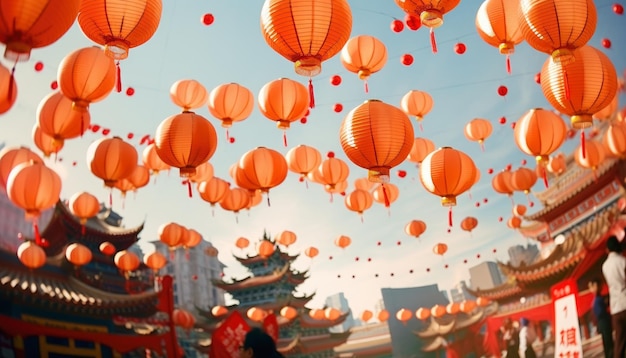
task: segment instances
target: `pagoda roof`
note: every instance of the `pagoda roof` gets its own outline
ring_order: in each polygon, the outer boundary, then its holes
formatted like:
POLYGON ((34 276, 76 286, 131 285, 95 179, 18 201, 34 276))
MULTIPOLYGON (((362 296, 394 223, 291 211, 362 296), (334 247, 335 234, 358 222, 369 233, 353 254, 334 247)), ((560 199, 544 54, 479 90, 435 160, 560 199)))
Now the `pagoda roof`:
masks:
POLYGON ((516 267, 508 263, 498 263, 504 274, 510 276, 514 277, 518 284, 524 285, 533 282, 550 278, 554 280, 570 273, 580 262, 584 260, 589 250, 596 249, 601 243, 612 225, 617 224, 626 223, 626 217, 620 213, 619 204, 616 202, 606 207, 592 217, 565 233, 564 232, 565 240, 561 245, 556 245, 552 252, 544 259, 529 265, 525 265, 516 267))
POLYGON ((427 352, 434 352, 445 347, 446 343, 445 339, 441 336, 437 336, 426 342, 422 348, 422 351, 427 352))
POLYGON ((338 325, 342 323, 346 320, 350 313, 351 312, 346 312, 341 314, 338 318, 334 320, 322 319, 316 319, 310 316, 308 313, 299 315, 300 325, 303 328, 329 328, 338 325))
POLYGON ((427 338, 431 338, 437 336, 446 335, 469 327, 482 321, 485 317, 484 309, 474 310, 473 314, 459 313, 455 315, 449 315, 448 320, 441 321, 441 319, 435 318, 431 319, 429 326, 421 331, 414 331, 413 333, 422 339, 427 338))
POLYGON ((108 224, 105 220, 111 213, 111 209, 105 209, 93 218, 88 219, 85 225, 85 233, 81 235, 82 227, 79 220, 73 215, 62 201, 58 201, 56 205, 52 216, 49 222, 40 235, 48 241, 49 246, 46 250, 47 255, 55 255, 60 253, 73 237, 79 238, 85 242, 93 242, 98 244, 102 242, 107 241, 113 244, 117 250, 122 250, 126 249, 137 242, 139 233, 143 230, 144 224, 129 229, 108 224))
POLYGON ((288 262, 282 267, 277 269, 269 275, 259 276, 249 276, 245 278, 228 283, 221 280, 213 280, 213 284, 217 287, 228 291, 245 290, 254 287, 273 284, 281 280, 289 271, 290 266, 288 262))
POLYGON ((603 161, 595 171, 583 168, 573 163, 573 159, 568 158, 568 171, 555 179, 557 180, 551 184, 549 188, 542 192, 538 192, 533 194, 544 204, 544 208, 535 213, 525 216, 525 220, 536 221, 548 221, 554 216, 553 211, 560 207, 569 207, 575 203, 579 198, 591 195, 596 188, 601 187, 613 180, 615 171, 625 164, 623 159, 615 158, 608 158, 603 161))
POLYGON ((146 317, 153 315, 156 311, 157 293, 152 291, 144 293, 129 295, 109 293, 90 286, 82 282, 59 269, 48 265, 36 270, 30 270, 25 267, 15 258, 9 258, 1 257, 3 264, 0 268, 0 296, 20 304, 41 306, 46 307, 53 306, 55 311, 73 314, 78 314, 103 317, 111 317, 116 315, 146 317))
POLYGON ((483 289, 473 290, 469 288, 467 289, 469 293, 473 296, 486 298, 493 301, 499 301, 510 297, 514 297, 519 295, 523 293, 523 289, 517 285, 517 283, 513 280, 509 279, 504 283, 500 285, 493 288, 487 289, 483 289))
POLYGON ((333 333, 311 336, 307 336, 297 335, 295 340, 293 340, 286 344, 281 344, 281 340, 278 341, 279 346, 278 350, 283 354, 289 355, 290 354, 309 354, 319 352, 326 350, 331 350, 335 347, 345 343, 348 339, 351 333, 350 331, 339 333, 333 333))
POLYGON ((261 263, 266 261, 270 259, 276 255, 280 255, 279 256, 281 260, 289 261, 293 261, 299 257, 299 254, 294 255, 290 255, 287 253, 280 250, 278 247, 275 252, 269 257, 263 257, 257 254, 253 256, 246 254, 246 257, 241 257, 233 254, 233 257, 239 262, 244 265, 248 265, 256 263, 261 263))
POLYGON ((387 355, 391 355, 392 350, 391 343, 391 337, 387 321, 367 324, 362 326, 352 327, 350 330, 351 334, 345 343, 334 348, 335 355, 340 357, 347 356, 366 356, 370 357, 387 355))

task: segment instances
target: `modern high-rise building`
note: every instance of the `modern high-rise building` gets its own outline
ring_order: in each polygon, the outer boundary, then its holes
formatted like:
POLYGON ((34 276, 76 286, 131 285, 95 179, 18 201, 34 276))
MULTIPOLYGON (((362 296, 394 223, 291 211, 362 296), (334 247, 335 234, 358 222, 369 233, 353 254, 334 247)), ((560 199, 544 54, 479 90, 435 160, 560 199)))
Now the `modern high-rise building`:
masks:
POLYGON ((504 282, 504 278, 498 267, 497 263, 490 261, 486 261, 474 266, 469 269, 471 285, 473 290, 481 290, 490 289, 502 284, 504 282))
POLYGON ((465 300, 471 300, 475 299, 475 297, 469 293, 468 288, 465 282, 466 281, 460 281, 457 285, 450 290, 450 300, 457 303, 461 302, 465 300))
POLYGON ((325 303, 327 307, 335 308, 341 311, 342 313, 349 312, 349 314, 345 321, 341 324, 330 328, 330 333, 342 333, 347 331, 355 325, 355 321, 347 299, 345 297, 343 292, 340 292, 333 295, 327 297, 325 303))
MULTIPOLYGON (((25 211, 13 204, 7 195, 5 188, 0 187, 0 249, 12 252, 16 252, 19 245, 23 242, 19 238, 20 234, 26 237, 32 238, 34 234, 32 221, 25 220, 25 211)), ((51 209, 43 212, 38 219, 39 227, 42 232, 50 220, 53 210, 51 209)))
POLYGON ((213 247, 211 243, 202 240, 197 246, 189 249, 180 248, 174 251, 170 251, 168 246, 159 241, 152 242, 158 251, 168 258, 168 264, 162 269, 160 273, 171 275, 174 279, 174 300, 177 307, 183 308, 191 313, 196 315, 196 307, 206 310, 210 310, 214 306, 225 304, 224 291, 212 285, 212 279, 219 279, 224 266, 212 252, 213 247))
POLYGON ((527 246, 521 245, 512 246, 508 249, 508 253, 511 266, 518 267, 522 265, 529 265, 535 262, 539 256, 540 252, 537 246, 528 244, 527 246))
POLYGON ((416 319, 412 319, 407 322, 403 323, 394 318, 396 314, 400 309, 404 308, 414 312, 423 307, 431 307, 437 304, 446 305, 450 303, 436 284, 427 286, 404 288, 385 288, 381 289, 383 299, 385 308, 389 313, 392 318, 387 321, 391 337, 393 357, 419 358, 418 357, 432 358, 436 357, 436 353, 432 352, 423 352, 422 348, 424 341, 416 338, 415 332, 423 329, 427 326, 425 322, 416 319))

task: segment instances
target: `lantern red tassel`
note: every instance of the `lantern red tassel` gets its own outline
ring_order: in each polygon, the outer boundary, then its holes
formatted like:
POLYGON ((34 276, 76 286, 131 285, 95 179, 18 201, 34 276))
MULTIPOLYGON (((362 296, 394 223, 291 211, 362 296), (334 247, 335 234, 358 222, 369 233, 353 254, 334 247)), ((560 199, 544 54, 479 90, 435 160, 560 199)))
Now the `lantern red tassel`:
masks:
POLYGON ((386 208, 390 207, 390 202, 388 196, 386 187, 384 183, 382 184, 381 185, 383 190, 384 202, 386 208))
POLYGON ((548 184, 547 171, 545 167, 546 166, 542 166, 542 176, 545 188, 547 189, 549 186, 548 184))
POLYGON ((507 54, 506 57, 506 69, 508 74, 510 75, 512 72, 511 68, 510 55, 507 54))
POLYGON ((121 71, 119 61, 116 64, 116 78, 117 76, 116 83, 116 90, 119 94, 122 90, 121 71))
POLYGON ((42 246, 42 242, 39 230, 37 219, 34 219, 33 222, 33 229, 35 237, 35 242, 38 246, 42 246))
POLYGON ((191 182, 188 178, 186 181, 187 182, 188 194, 189 198, 192 198, 192 189, 191 182))
POLYGON ((585 158, 586 158, 586 144, 585 133, 584 128, 582 131, 581 129, 581 133, 580 137, 581 143, 582 157, 585 158))
POLYGON ((14 75, 16 67, 17 61, 16 62, 12 68, 10 77, 9 82, 8 90, 7 95, 7 100, 10 101, 13 96, 13 87, 15 82, 15 78, 14 75))
POLYGON ((436 54, 438 52, 437 47, 436 40, 433 28, 430 28, 430 39, 432 50, 432 52, 436 54))
POLYGON ((452 207, 449 207, 448 216, 448 225, 450 229, 453 225, 453 220, 452 207))
POLYGON ((310 101, 309 106, 309 108, 314 108, 315 106, 314 88, 312 83, 312 79, 310 78, 308 83, 309 97, 310 101))

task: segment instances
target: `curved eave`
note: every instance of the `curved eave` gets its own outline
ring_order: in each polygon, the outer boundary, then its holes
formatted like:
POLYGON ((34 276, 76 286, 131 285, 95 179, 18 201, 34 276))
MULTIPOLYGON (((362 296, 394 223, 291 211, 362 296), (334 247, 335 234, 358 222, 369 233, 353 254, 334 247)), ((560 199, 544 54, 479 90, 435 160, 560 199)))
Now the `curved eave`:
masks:
POLYGON ((283 339, 279 339, 277 343, 277 350, 282 354, 287 354, 293 351, 298 345, 300 341, 300 334, 298 334, 292 338, 283 339))
POLYGON ((224 282, 223 280, 213 280, 213 284, 217 287, 230 292, 243 290, 264 285, 269 285, 277 282, 281 280, 289 270, 289 264, 286 264, 280 269, 269 275, 261 276, 257 277, 255 276, 250 276, 244 279, 235 281, 231 283, 224 282))
MULTIPOLYGON (((624 160, 612 158, 605 160, 594 172, 587 169, 576 167, 582 174, 578 176, 569 175, 576 178, 570 182, 566 183, 559 182, 552 183, 550 188, 543 192, 534 194, 543 202, 547 202, 546 206, 537 212, 526 216, 527 219, 533 221, 546 221, 545 216, 562 205, 567 204, 568 201, 587 189, 589 187, 594 186, 598 183, 605 182, 607 174, 611 174, 613 169, 620 166, 618 164, 623 165, 624 160), (566 185, 565 189, 562 185, 566 185)), ((564 173, 561 177, 565 177, 564 173)))
POLYGON ((454 330, 457 320, 455 316, 450 316, 443 322, 437 319, 431 319, 429 326, 421 331, 414 331, 413 333, 422 339, 426 338, 430 338, 438 336, 442 336, 446 335, 450 333, 454 330))
POLYGON ((510 280, 499 286, 497 286, 491 289, 483 290, 472 290, 468 288, 468 292, 475 297, 479 297, 486 298, 490 300, 497 301, 516 296, 523 292, 522 288, 519 287, 514 281, 515 280, 510 280))
POLYGON ((233 257, 244 266, 250 265, 256 263, 264 262, 271 259, 276 255, 279 255, 281 260, 291 262, 298 258, 300 254, 293 255, 293 256, 281 251, 278 247, 275 252, 272 256, 266 258, 259 255, 250 256, 246 254, 246 257, 241 257, 233 254, 233 257))
POLYGON ((521 227, 517 230, 525 237, 534 238, 547 231, 548 227, 545 222, 537 221, 533 221, 521 227))
POLYGON ((334 320, 323 319, 317 320, 311 317, 308 313, 300 315, 300 324, 302 328, 329 328, 335 326, 344 322, 350 313, 346 312, 347 313, 343 313, 338 319, 334 320))
POLYGON ((424 346, 422 346, 422 351, 427 352, 434 352, 445 347, 445 341, 443 337, 438 336, 427 342, 426 342, 424 346))

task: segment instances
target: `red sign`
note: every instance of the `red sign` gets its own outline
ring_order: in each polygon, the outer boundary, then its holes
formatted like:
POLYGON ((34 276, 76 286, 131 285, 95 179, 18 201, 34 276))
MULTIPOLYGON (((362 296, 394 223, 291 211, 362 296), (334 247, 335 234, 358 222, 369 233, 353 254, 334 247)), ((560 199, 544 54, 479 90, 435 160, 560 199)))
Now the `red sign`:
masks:
POLYGON ((235 311, 213 332, 211 343, 211 349, 210 358, 239 358, 239 347, 243 344, 246 333, 251 329, 239 312, 235 311))
POLYGON ((269 313, 266 317, 263 322, 263 327, 266 333, 271 336, 274 340, 276 343, 278 340, 279 332, 278 321, 277 323, 277 318, 273 313, 269 313))

